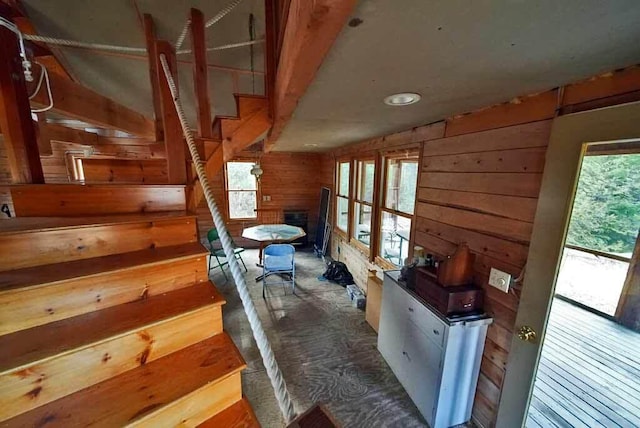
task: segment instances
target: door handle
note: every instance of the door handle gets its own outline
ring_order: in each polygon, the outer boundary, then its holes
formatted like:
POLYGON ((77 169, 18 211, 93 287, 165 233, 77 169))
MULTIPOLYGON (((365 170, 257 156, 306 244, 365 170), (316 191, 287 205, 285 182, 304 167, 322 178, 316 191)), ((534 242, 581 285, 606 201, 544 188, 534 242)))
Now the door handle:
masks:
POLYGON ((407 358, 409 362, 411 362, 411 358, 410 357, 406 351, 403 351, 402 354, 407 358))
POLYGON ((518 336, 522 341, 529 342, 535 342, 537 338, 537 334, 533 328, 525 325, 526 326, 521 326, 518 331, 518 336))

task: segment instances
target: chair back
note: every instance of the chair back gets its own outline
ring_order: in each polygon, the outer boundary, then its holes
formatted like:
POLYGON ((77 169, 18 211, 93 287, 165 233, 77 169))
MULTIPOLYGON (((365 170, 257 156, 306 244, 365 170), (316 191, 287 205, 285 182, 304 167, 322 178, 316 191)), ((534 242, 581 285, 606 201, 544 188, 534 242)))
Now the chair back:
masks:
POLYGON ((284 212, 282 209, 266 208, 261 209, 256 209, 255 211, 257 214, 257 218, 260 224, 280 224, 284 223, 284 212))
POLYGON ((263 252, 263 264, 265 269, 277 269, 279 270, 292 269, 294 264, 295 248, 290 244, 271 244, 266 247, 263 252))

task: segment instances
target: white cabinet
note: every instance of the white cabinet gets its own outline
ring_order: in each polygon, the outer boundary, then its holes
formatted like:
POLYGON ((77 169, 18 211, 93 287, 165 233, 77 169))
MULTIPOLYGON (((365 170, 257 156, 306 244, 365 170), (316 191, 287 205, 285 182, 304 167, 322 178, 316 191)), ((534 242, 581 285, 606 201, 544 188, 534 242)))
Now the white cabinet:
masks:
POLYGON ((432 428, 448 427, 466 422, 470 419, 487 328, 492 321, 488 316, 446 318, 442 317, 419 297, 397 281, 399 271, 385 271, 378 341, 378 348, 398 379, 432 428))

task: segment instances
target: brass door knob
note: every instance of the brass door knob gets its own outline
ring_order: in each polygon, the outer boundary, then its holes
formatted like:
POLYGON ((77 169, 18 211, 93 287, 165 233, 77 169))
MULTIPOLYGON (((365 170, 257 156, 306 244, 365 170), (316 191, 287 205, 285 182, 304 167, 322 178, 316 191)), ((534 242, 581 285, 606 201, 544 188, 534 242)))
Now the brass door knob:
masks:
POLYGON ((529 326, 522 326, 518 331, 518 336, 522 341, 529 342, 535 342, 537 337, 537 333, 529 326))

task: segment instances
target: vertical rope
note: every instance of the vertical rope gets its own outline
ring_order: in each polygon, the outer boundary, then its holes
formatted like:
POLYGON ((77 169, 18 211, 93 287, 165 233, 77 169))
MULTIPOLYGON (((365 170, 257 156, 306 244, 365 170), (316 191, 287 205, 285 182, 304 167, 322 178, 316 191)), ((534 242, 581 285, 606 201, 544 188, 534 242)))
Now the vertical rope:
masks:
POLYGON ((182 45, 183 44, 189 30, 191 24, 191 20, 189 19, 188 18, 176 42, 175 47, 175 51, 179 50, 182 45))
POLYGON ((259 318, 238 262, 235 257, 231 240, 225 226, 223 218, 217 206, 202 162, 199 156, 193 136, 188 124, 178 96, 174 80, 171 75, 165 55, 161 53, 160 58, 163 70, 169 86, 185 138, 198 175, 199 180, 202 186, 207 204, 212 215, 215 227, 220 231, 219 235, 229 266, 246 313, 255 339, 281 411, 287 423, 291 422, 296 415, 287 387, 259 318))

